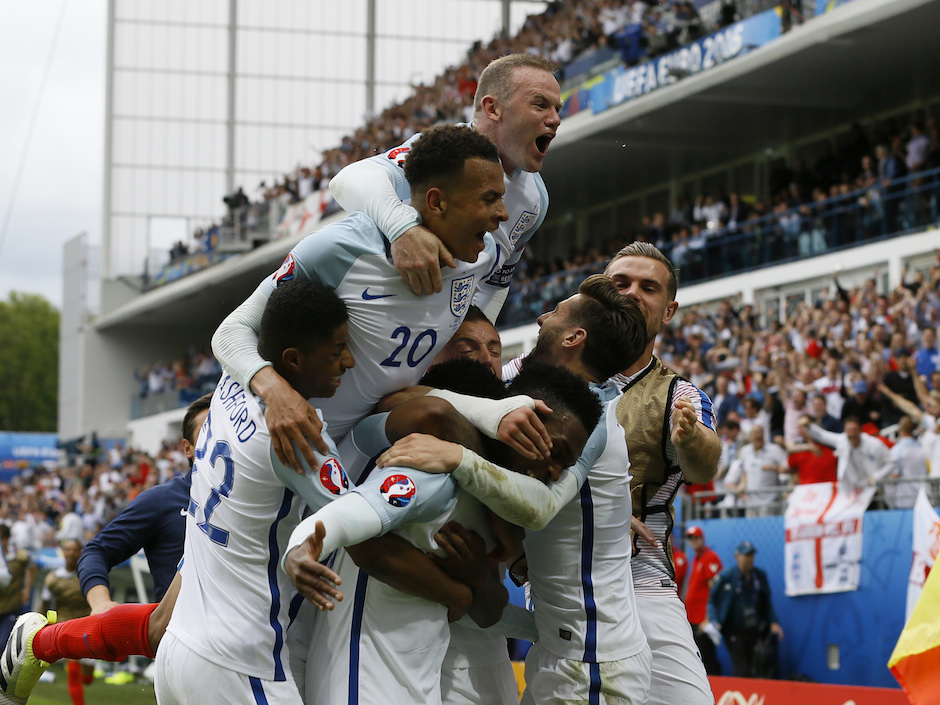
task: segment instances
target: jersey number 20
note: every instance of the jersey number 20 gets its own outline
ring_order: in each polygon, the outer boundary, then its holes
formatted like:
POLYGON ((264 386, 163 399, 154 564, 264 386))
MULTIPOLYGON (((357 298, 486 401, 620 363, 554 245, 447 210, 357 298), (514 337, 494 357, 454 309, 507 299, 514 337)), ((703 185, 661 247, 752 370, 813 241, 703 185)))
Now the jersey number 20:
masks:
MULTIPOLYGON (((437 341, 437 332, 431 328, 417 334, 412 342, 405 358, 408 367, 417 367, 433 350, 437 341), (423 347, 422 343, 427 340, 427 348, 420 353, 419 349, 423 347)), ((401 361, 397 359, 409 344, 411 340, 412 332, 410 328, 401 326, 394 330, 391 336, 392 340, 402 339, 397 348, 384 360, 379 364, 389 367, 401 367, 401 361)))

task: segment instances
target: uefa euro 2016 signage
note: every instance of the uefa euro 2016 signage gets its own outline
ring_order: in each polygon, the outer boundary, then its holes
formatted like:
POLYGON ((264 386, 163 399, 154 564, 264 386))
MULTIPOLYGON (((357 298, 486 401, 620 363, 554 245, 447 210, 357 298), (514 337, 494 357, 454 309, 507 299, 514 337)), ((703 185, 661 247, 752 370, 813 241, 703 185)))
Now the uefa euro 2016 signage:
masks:
POLYGON ((619 67, 589 81, 583 86, 573 91, 567 98, 563 116, 571 115, 590 108, 595 114, 677 82, 682 78, 708 70, 730 59, 748 52, 765 44, 781 35, 781 22, 776 10, 769 10, 732 25, 678 49, 631 68, 619 67))

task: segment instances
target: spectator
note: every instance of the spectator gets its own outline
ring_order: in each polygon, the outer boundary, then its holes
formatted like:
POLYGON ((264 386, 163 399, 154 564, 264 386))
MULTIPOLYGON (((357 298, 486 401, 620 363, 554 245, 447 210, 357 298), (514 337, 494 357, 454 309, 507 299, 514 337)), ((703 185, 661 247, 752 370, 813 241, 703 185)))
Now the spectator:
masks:
POLYGON ((809 434, 808 426, 810 419, 805 415, 800 418, 799 430, 802 442, 795 442, 788 445, 788 472, 797 473, 797 480, 800 485, 824 482, 835 482, 837 478, 837 460, 832 449, 828 447, 815 442, 809 434))
POLYGON ((845 382, 840 359, 838 354, 830 354, 825 364, 826 374, 815 381, 814 386, 817 392, 825 398, 827 414, 837 419, 841 418, 842 408, 845 400, 844 395, 845 382))
MULTIPOLYGON (((738 495, 745 491, 762 490, 780 486, 779 474, 787 472, 788 467, 786 453, 777 444, 765 442, 765 432, 762 426, 756 425, 751 428, 749 436, 750 444, 741 449, 736 460, 732 465, 725 479, 725 487, 738 495)), ((779 497, 779 493, 763 492, 748 493, 744 502, 747 516, 763 516, 768 514, 779 497)))
POLYGON ((721 667, 718 660, 714 642, 702 629, 707 621, 707 609, 710 590, 715 577, 722 570, 722 563, 717 554, 705 545, 704 531, 698 526, 690 526, 685 533, 694 554, 689 575, 685 598, 687 614, 692 627, 694 640, 700 651, 708 675, 721 675, 721 667))
POLYGON ((882 404, 877 401, 870 395, 868 383, 864 379, 860 379, 852 385, 853 395, 845 400, 842 411, 842 422, 849 417, 855 417, 862 420, 863 424, 871 422, 881 427, 882 411, 882 404))
MULTIPOLYGON (((893 358, 896 369, 888 372, 884 375, 883 384, 891 391, 915 405, 919 402, 915 385, 914 362, 911 352, 908 348, 903 347, 895 351, 893 358)), ((882 406, 882 413, 884 420, 884 425, 892 425, 898 422, 902 415, 898 407, 889 400, 885 400, 882 406)))
POLYGON ((935 328, 927 326, 921 332, 921 342, 915 356, 916 370, 916 374, 923 377, 926 384, 928 384, 928 388, 932 389, 934 387, 929 386, 931 375, 940 368, 940 351, 937 346, 936 333, 935 328))
POLYGON ((837 418, 828 414, 825 398, 821 395, 815 395, 812 400, 811 405, 811 412, 810 416, 813 422, 825 430, 836 433, 842 432, 843 428, 843 423, 837 418))
MULTIPOLYGON (((83 597, 76 571, 79 558, 82 552, 82 541, 75 539, 69 539, 62 542, 62 552, 65 561, 64 565, 47 574, 41 595, 40 613, 44 614, 50 609, 56 609, 58 621, 64 621, 88 616, 89 608, 83 597)), ((67 690, 74 705, 84 705, 83 686, 91 684, 94 679, 94 667, 92 662, 78 661, 69 659, 66 664, 67 682, 67 690)))
MULTIPOLYGON (((915 422, 908 416, 902 416, 898 423, 898 441, 890 450, 894 463, 894 468, 890 474, 890 478, 907 480, 926 477, 928 469, 926 456, 923 446, 914 438, 915 422)), ((909 483, 905 482, 897 484, 893 487, 889 485, 885 490, 885 500, 890 509, 908 509, 913 508, 919 489, 923 488, 923 483, 909 483)))
POLYGON ((783 639, 784 633, 780 626, 772 603, 769 582, 764 571, 754 566, 756 549, 750 541, 742 541, 735 549, 736 565, 725 570, 719 575, 711 590, 708 606, 708 619, 722 632, 731 660, 734 677, 777 678, 776 653, 776 642, 783 639))
POLYGON ((848 491, 860 490, 872 485, 878 480, 888 475, 894 469, 894 461, 887 446, 877 438, 862 432, 860 419, 850 417, 845 420, 844 433, 832 433, 807 420, 801 421, 802 425, 807 425, 810 435, 814 441, 833 448, 838 459, 837 477, 841 487, 848 491))

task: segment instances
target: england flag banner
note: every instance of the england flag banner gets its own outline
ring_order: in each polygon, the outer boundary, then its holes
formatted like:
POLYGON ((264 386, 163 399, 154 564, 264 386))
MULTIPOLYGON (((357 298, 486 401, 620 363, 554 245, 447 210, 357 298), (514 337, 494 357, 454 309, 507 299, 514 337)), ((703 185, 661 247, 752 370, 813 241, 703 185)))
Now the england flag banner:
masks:
POLYGON ((862 551, 862 534, 863 516, 875 492, 874 487, 858 491, 839 490, 837 483, 814 483, 795 487, 788 498, 785 519, 785 572, 786 594, 791 596, 852 591, 858 589, 862 551))
POLYGON ((910 617, 913 609, 919 598, 928 575, 934 564, 940 549, 940 517, 931 505, 923 488, 921 488, 916 499, 913 515, 913 555, 907 595, 906 622, 910 617))

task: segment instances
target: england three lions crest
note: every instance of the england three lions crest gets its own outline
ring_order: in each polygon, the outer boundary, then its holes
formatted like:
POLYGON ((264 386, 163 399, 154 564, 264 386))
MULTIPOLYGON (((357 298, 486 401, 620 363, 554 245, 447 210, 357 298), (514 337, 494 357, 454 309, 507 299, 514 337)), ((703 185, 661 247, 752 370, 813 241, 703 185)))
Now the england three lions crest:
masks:
POLYGON ((470 275, 456 280, 452 282, 450 306, 453 315, 459 318, 465 315, 470 304, 473 291, 474 275, 470 275))

